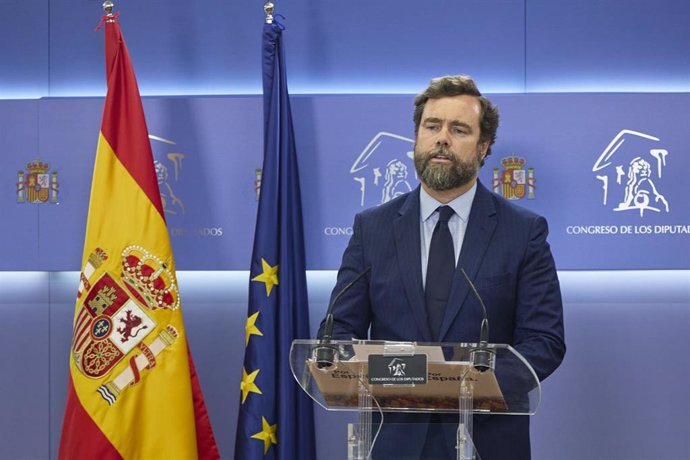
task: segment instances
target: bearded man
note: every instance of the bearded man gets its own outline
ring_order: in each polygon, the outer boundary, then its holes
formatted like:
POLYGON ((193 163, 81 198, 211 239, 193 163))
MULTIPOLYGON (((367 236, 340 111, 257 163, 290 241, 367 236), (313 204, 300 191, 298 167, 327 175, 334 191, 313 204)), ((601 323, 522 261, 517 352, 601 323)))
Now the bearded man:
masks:
MULTIPOLYGON (((333 294, 338 293, 367 267, 371 269, 367 277, 354 285, 334 307, 334 338, 429 342, 478 342, 483 313, 463 274, 463 269, 473 281, 486 306, 491 330, 489 342, 511 344, 531 365, 541 381, 559 366, 565 354, 562 302, 555 264, 546 238, 548 231, 545 219, 488 191, 476 178, 495 141, 499 118, 497 108, 481 94, 472 78, 460 75, 433 79, 429 87, 414 99, 415 140, 414 163, 422 186, 383 205, 364 211, 355 217, 352 236, 344 253, 333 294)), ((456 459, 454 425, 458 424, 458 415, 399 414, 387 413, 385 428, 374 445, 374 459, 456 459), (406 430, 386 423, 412 422, 416 424, 414 429, 406 430)), ((475 416, 473 439, 481 460, 530 459, 529 420, 526 416, 475 416)))

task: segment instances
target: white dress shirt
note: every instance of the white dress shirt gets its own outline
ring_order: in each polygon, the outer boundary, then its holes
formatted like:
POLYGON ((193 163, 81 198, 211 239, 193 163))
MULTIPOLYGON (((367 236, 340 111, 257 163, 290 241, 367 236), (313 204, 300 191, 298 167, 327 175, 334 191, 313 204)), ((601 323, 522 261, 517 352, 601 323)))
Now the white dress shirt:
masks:
MULTIPOLYGON (((429 252, 432 235, 440 214, 435 210, 444 204, 439 202, 428 194, 423 187, 420 187, 420 208, 422 280, 425 287, 429 252)), ((455 258, 457 264, 465 233, 473 200, 476 193, 477 184, 476 180, 472 187, 468 191, 446 204, 452 208, 455 212, 448 222, 448 226, 453 239, 455 258)))

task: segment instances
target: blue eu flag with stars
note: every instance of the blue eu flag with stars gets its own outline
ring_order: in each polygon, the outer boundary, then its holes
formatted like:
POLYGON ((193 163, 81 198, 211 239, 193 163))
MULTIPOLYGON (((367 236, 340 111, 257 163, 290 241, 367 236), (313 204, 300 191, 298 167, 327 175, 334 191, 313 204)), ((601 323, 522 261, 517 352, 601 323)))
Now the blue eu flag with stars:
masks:
POLYGON ((291 374, 289 362, 289 352, 292 340, 309 338, 308 300, 306 287, 304 245, 299 178, 289 98, 287 88, 281 24, 264 24, 262 47, 264 114, 264 156, 258 212, 250 274, 248 314, 245 329, 245 355, 242 372, 240 406, 236 438, 235 459, 315 460, 313 410, 311 400, 302 391, 291 374))

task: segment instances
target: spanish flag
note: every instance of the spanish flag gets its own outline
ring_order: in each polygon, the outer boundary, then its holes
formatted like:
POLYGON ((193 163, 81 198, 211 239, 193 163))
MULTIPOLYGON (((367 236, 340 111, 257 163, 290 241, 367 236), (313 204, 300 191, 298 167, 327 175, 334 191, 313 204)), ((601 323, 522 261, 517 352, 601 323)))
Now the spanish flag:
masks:
POLYGON ((130 58, 115 15, 104 16, 107 93, 95 161, 80 280, 75 309, 73 337, 70 349, 70 378, 59 453, 60 459, 216 459, 219 455, 187 344, 174 263, 141 100, 130 58))

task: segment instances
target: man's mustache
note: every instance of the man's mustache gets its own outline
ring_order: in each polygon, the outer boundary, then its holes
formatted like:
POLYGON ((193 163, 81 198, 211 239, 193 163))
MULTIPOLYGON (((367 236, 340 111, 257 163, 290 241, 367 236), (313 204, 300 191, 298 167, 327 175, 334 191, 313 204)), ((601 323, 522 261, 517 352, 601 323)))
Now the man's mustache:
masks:
POLYGON ((432 159, 436 158, 437 159, 445 159, 450 161, 455 162, 455 157, 448 148, 444 146, 440 146, 433 149, 427 152, 425 156, 425 162, 428 163, 432 159))

